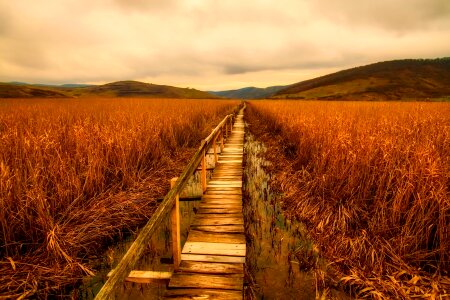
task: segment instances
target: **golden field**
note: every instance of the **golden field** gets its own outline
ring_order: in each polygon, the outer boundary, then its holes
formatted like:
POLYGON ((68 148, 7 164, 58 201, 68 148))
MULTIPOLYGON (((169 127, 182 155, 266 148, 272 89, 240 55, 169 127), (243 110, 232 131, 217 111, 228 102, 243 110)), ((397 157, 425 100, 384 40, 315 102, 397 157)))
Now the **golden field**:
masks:
POLYGON ((268 147, 268 158, 272 163, 272 183, 283 195, 283 205, 285 213, 302 221, 317 245, 317 250, 328 262, 323 270, 316 270, 316 276, 322 284, 331 284, 326 272, 336 275, 354 296, 382 299, 408 299, 412 297, 431 298, 448 297, 450 292, 449 268, 450 254, 450 103, 389 102, 256 101, 252 101, 248 107, 248 119, 251 131, 264 141, 268 147))
POLYGON ((156 198, 168 191, 168 178, 178 175, 200 142, 220 120, 236 106, 238 102, 212 100, 137 99, 86 99, 80 100, 58 99, 22 99, 0 100, 0 257, 0 296, 9 297, 29 296, 38 291, 42 293, 57 288, 91 272, 85 261, 102 249, 105 244, 124 230, 134 228, 146 220, 156 208, 156 198))

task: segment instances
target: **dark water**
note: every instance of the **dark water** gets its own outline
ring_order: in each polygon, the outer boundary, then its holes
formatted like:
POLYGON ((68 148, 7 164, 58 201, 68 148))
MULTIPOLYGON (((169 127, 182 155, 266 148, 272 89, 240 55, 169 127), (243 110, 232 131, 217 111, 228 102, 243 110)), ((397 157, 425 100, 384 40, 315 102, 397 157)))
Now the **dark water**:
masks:
POLYGON ((246 161, 244 172, 245 179, 244 190, 244 214, 247 239, 247 258, 246 263, 249 285, 247 292, 258 299, 312 299, 316 297, 314 276, 301 270, 301 265, 294 253, 299 249, 312 248, 313 244, 301 236, 304 231, 302 224, 285 219, 279 206, 277 196, 273 194, 269 185, 270 176, 265 172, 264 168, 268 163, 262 156, 265 150, 264 145, 254 140, 253 135, 247 135, 245 147, 246 161))

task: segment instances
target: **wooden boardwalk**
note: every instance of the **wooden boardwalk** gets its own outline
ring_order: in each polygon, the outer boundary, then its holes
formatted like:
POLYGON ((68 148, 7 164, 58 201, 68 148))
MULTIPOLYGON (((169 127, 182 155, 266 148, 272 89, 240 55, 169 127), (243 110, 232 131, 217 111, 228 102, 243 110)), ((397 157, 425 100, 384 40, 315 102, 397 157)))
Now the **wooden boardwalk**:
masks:
POLYGON ((242 209, 242 190, 244 129, 243 112, 241 111, 237 117, 231 134, 226 141, 224 149, 220 154, 218 162, 201 201, 199 209, 190 228, 187 240, 182 250, 180 266, 170 280, 165 298, 188 299, 243 299, 244 266, 246 253, 246 245, 244 233, 244 223, 242 209))

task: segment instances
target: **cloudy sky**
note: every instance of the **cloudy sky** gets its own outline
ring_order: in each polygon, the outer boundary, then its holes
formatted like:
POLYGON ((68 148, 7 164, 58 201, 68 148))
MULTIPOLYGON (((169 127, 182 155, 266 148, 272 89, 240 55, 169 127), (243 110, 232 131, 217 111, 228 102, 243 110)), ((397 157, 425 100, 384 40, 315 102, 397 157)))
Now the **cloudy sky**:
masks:
POLYGON ((430 58, 450 56, 450 0, 216 0, 38 0, 0 0, 0 81, 22 81, 34 83, 102 83, 128 79, 208 90, 232 89, 247 86, 267 86, 293 83, 342 69, 379 61, 404 58, 430 58))

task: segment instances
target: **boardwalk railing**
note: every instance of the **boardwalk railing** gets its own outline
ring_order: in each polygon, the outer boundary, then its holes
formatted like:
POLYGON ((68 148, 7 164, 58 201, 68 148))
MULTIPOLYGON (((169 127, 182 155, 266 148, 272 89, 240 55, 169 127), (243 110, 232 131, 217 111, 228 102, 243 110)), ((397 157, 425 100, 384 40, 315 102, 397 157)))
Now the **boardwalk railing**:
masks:
POLYGON ((176 243, 172 246, 174 253, 174 268, 177 269, 179 262, 180 248, 178 207, 178 196, 181 192, 190 178, 201 164, 202 173, 201 180, 203 191, 206 189, 206 161, 205 157, 210 147, 214 148, 215 161, 217 162, 217 145, 218 141, 222 150, 224 145, 224 140, 232 129, 235 116, 239 111, 243 104, 235 109, 233 114, 227 115, 211 133, 207 138, 202 141, 199 147, 181 174, 176 181, 171 183, 172 187, 147 223, 141 230, 133 243, 116 267, 110 272, 109 277, 95 298, 99 300, 106 299, 111 299, 116 288, 124 281, 128 274, 142 255, 148 244, 148 242, 158 226, 164 219, 168 213, 172 211, 172 240, 176 243), (173 224, 174 220, 178 224, 173 224), (173 209, 175 205, 176 209, 173 209))

